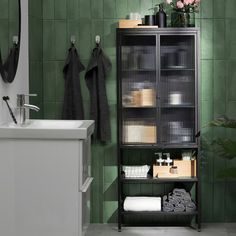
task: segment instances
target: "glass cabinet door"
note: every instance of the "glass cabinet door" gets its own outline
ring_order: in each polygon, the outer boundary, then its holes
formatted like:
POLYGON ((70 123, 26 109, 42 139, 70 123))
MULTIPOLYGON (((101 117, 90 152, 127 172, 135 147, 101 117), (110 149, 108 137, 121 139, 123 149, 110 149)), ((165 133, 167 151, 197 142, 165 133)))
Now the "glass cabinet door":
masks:
POLYGON ((164 35, 160 37, 160 53, 161 67, 160 65, 161 100, 160 109, 161 113, 162 135, 162 142, 169 144, 184 144, 195 143, 196 123, 195 117, 196 111, 195 112, 196 107, 195 72, 196 65, 195 54, 195 35, 164 35))
POLYGON ((156 91, 157 86, 156 73, 156 35, 123 35, 121 41, 121 63, 120 74, 121 106, 121 123, 122 129, 121 131, 122 135, 121 139, 123 144, 138 144, 142 145, 155 144, 157 141, 157 126, 156 91))

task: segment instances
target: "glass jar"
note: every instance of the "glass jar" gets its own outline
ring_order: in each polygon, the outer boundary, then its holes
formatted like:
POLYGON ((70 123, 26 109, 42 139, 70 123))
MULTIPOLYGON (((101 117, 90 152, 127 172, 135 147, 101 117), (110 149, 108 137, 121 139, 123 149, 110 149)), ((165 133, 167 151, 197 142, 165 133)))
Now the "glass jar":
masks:
POLYGON ((193 12, 188 13, 189 15, 189 23, 188 27, 195 27, 195 13, 193 12))

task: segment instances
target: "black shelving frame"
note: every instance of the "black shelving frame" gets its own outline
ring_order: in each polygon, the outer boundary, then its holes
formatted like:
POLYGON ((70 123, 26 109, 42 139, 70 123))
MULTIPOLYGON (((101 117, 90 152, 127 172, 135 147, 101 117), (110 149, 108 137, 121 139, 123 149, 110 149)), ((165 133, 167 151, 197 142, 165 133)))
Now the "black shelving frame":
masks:
MULTIPOLYGON (((200 48, 200 32, 198 28, 164 28, 154 29, 136 28, 134 29, 117 29, 117 108, 117 137, 118 145, 117 149, 118 163, 118 230, 121 231, 123 225, 127 225, 124 219, 124 216, 134 215, 163 216, 190 216, 195 217, 196 224, 193 227, 200 231, 201 227, 201 209, 200 188, 201 190, 200 181, 200 139, 198 134, 200 129, 200 97, 199 93, 200 83, 200 78, 199 74, 200 68, 200 58, 199 54, 200 48), (126 109, 140 109, 140 107, 124 107, 122 103, 122 79, 123 73, 129 73, 129 70, 122 69, 122 54, 121 50, 122 46, 122 37, 127 36, 156 36, 156 49, 155 53, 156 57, 155 73, 156 83, 156 87, 161 84, 161 73, 164 72, 178 73, 178 71, 186 71, 194 73, 195 81, 195 104, 174 106, 170 105, 164 106, 159 105, 161 98, 159 94, 156 97, 157 102, 156 111, 156 122, 161 124, 161 109, 195 109, 195 142, 189 143, 173 143, 165 142, 161 139, 157 140, 157 142, 153 144, 131 143, 123 143, 122 124, 123 111, 126 109), (170 178, 160 179, 151 177, 143 178, 132 178, 126 179, 122 174, 122 165, 124 156, 124 152, 131 149, 160 151, 177 150, 184 150, 189 149, 197 151, 198 155, 197 160, 197 176, 193 178, 170 178), (177 213, 173 212, 169 213, 161 211, 162 212, 132 212, 123 210, 123 204, 124 196, 123 185, 127 183, 132 184, 138 183, 147 184, 160 184, 171 183, 175 184, 182 183, 188 183, 195 185, 197 210, 194 212, 185 212, 177 213), (160 40, 161 36, 193 36, 194 38, 195 68, 181 68, 161 69, 161 49, 160 40)), ((153 73, 153 70, 137 70, 138 73, 153 73)), ((158 130, 158 136, 162 138, 162 130, 158 130)), ((153 107, 149 108, 142 107, 142 109, 152 109, 153 107)))

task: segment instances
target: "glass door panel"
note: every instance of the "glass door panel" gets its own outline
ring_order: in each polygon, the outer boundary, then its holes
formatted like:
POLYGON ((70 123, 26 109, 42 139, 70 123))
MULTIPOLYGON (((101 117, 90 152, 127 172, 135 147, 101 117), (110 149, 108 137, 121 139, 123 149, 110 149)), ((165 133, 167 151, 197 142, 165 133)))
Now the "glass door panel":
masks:
POLYGON ((195 115, 196 103, 195 99, 196 95, 195 86, 195 36, 171 35, 160 37, 161 63, 160 74, 161 92, 161 111, 162 133, 162 142, 172 144, 178 144, 195 143, 195 139, 194 134, 196 133, 195 120, 195 115))
POLYGON ((137 35, 127 35, 122 37, 121 58, 122 63, 121 70, 121 95, 122 105, 121 103, 122 111, 122 138, 123 144, 153 144, 157 142, 157 124, 156 119, 157 115, 156 102, 156 89, 157 85, 156 76, 156 36, 154 35, 147 36, 137 35))

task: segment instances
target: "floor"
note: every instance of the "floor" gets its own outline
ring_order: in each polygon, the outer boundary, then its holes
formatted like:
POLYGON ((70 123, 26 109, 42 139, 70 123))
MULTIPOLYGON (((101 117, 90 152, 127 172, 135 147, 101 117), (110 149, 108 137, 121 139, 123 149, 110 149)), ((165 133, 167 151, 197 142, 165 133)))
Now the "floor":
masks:
POLYGON ((198 232, 190 228, 186 227, 127 227, 123 228, 121 233, 117 232, 117 226, 110 224, 108 225, 92 224, 87 232, 86 236, 236 236, 236 223, 228 223, 226 224, 207 224, 202 226, 201 232, 198 232))

